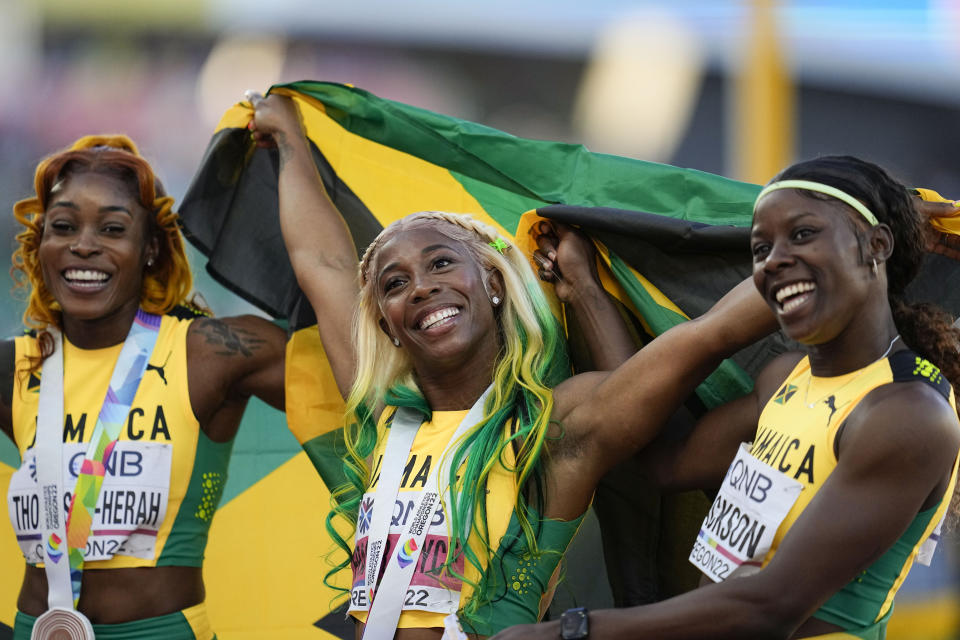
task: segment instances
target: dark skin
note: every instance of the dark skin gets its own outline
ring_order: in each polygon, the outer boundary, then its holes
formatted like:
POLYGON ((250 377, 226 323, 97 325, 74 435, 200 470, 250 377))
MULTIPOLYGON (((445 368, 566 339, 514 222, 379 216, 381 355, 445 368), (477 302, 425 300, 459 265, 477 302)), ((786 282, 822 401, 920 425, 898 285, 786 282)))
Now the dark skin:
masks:
MULTIPOLYGON (((660 639, 727 638, 801 638, 837 631, 837 627, 810 617, 825 601, 884 553, 901 536, 917 513, 938 504, 947 486, 960 444, 960 426, 955 412, 940 395, 925 384, 913 382, 879 386, 868 394, 841 426, 835 450, 839 464, 785 537, 772 561, 759 573, 709 586, 651 606, 589 612, 591 638, 656 638, 660 639)), ((885 263, 893 249, 892 235, 885 225, 869 228, 841 203, 812 200, 787 189, 769 194, 759 204, 753 227, 754 282, 787 334, 809 347, 812 372, 818 376, 837 376, 863 367, 882 356, 896 332, 886 295, 885 263), (806 296, 795 296, 795 305, 782 304, 777 295, 787 284, 812 283, 815 289, 806 296), (878 260, 878 276, 872 274, 872 259, 878 260), (867 253, 861 258, 858 233, 867 253)), ((800 358, 800 354, 785 354, 768 365, 759 377, 753 393, 709 413, 685 441, 646 450, 651 477, 666 489, 718 487, 740 442, 752 439, 761 410, 800 358)), ((497 640, 558 638, 559 622, 539 625, 517 626, 496 635, 497 640)), ((905 349, 899 340, 893 350, 905 349)))
MULTIPOLYGON (((960 260, 960 240, 957 236, 941 232, 930 226, 926 226, 926 247, 927 251, 944 255, 955 260, 960 260)), ((924 201, 918 196, 914 196, 914 205, 921 215, 930 220, 940 217, 951 217, 957 215, 958 209, 955 202, 946 202, 924 201)))
POLYGON ((542 221, 535 229, 538 248, 533 257, 539 266, 538 274, 541 279, 554 285, 554 290, 559 300, 572 312, 583 331, 594 368, 601 371, 612 371, 632 356, 637 350, 616 308, 601 284, 597 269, 597 257, 595 248, 591 240, 577 229, 561 223, 542 221))
MULTIPOLYGON (((156 259, 158 242, 149 229, 148 211, 141 206, 131 188, 115 177, 79 172, 55 185, 45 219, 39 255, 47 287, 63 307, 63 332, 76 347, 94 349, 123 342, 139 306, 141 281, 148 261, 156 259), (101 285, 78 284, 76 271, 96 272, 106 277, 101 285)), ((191 324, 187 337, 188 390, 193 411, 204 433, 216 442, 233 439, 249 398, 254 394, 278 409, 284 409, 283 380, 285 332, 262 318, 245 316, 221 319, 201 318, 191 324)), ((157 567, 98 570, 89 564, 84 573, 78 609, 94 623, 119 623, 167 614, 202 603, 205 595, 200 567, 157 567)), ((12 439, 11 396, 15 381, 13 341, 0 344, 0 429, 12 439)), ((47 578, 43 569, 27 566, 17 606, 20 611, 37 617, 47 609, 47 578)))
MULTIPOLYGON (((665 420, 722 358, 773 329, 772 318, 750 283, 744 283, 706 315, 669 331, 611 373, 582 374, 555 387, 551 417, 556 423, 543 461, 546 486, 544 516, 568 521, 581 515, 589 504, 597 481, 609 468, 651 440, 665 420)), ((467 249, 428 228, 401 232, 378 249, 368 271, 381 316, 380 327, 410 355, 416 377, 429 404, 435 408, 467 410, 489 383, 500 347, 495 331, 497 298, 504 300, 503 275, 477 261, 467 249), (457 376, 455 385, 440 382, 453 371, 457 376)), ((325 193, 314 166, 295 104, 278 94, 266 98, 251 96, 255 112, 252 128, 259 145, 277 145, 281 163, 278 185, 281 225, 290 258, 300 284, 317 312, 319 330, 341 393, 349 391, 357 364, 351 338, 353 309, 342 301, 358 299, 359 286, 354 245, 344 222, 325 193)), ((568 291, 571 304, 589 301, 580 311, 587 326, 623 326, 607 296, 597 295, 595 273, 565 261, 569 239, 571 256, 577 236, 564 230, 544 239, 541 251, 554 275, 562 262, 564 278, 583 284, 568 291), (551 245, 556 257, 547 259, 551 245)), ((444 631, 434 628, 398 629, 394 637, 400 640, 438 639, 444 631)), ((579 257, 583 267, 591 258, 579 257)))

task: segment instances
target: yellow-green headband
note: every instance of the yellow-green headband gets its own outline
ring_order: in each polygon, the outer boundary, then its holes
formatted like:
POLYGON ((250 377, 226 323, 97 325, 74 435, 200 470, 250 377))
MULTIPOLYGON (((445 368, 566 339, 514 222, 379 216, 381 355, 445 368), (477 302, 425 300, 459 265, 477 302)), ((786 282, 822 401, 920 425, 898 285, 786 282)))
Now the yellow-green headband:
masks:
POLYGON ((754 205, 754 213, 759 202, 764 196, 773 191, 792 188, 808 190, 826 194, 847 204, 861 214, 873 227, 880 224, 873 213, 860 201, 843 191, 829 185, 812 181, 802 180, 784 180, 769 184, 759 194, 754 205))

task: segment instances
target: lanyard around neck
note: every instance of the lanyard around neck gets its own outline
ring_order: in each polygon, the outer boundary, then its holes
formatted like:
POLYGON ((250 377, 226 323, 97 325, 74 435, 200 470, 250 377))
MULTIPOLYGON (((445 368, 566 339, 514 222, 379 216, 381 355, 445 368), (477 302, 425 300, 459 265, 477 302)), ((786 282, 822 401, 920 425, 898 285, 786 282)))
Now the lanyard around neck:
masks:
POLYGON ((380 584, 375 586, 383 559, 395 502, 405 464, 422 421, 420 414, 403 406, 397 410, 390 427, 383 456, 382 469, 376 489, 367 548, 365 583, 371 603, 363 640, 388 640, 393 638, 402 608, 406 591, 415 570, 431 520, 442 498, 449 494, 448 480, 452 463, 452 449, 468 431, 482 420, 485 401, 491 391, 489 387, 476 401, 448 441, 441 458, 442 463, 433 467, 418 501, 412 511, 411 523, 398 538, 380 584), (398 561, 402 552, 403 562, 398 561))
POLYGON ((37 477, 44 508, 44 565, 48 580, 48 603, 50 607, 75 608, 79 598, 85 551, 109 458, 119 437, 156 342, 161 322, 161 316, 138 310, 116 362, 106 395, 76 481, 67 518, 62 518, 62 497, 68 488, 65 483, 64 473, 68 461, 63 460, 64 399, 63 340, 61 333, 55 329, 48 330, 54 339, 54 352, 43 363, 40 385, 36 443, 37 477))

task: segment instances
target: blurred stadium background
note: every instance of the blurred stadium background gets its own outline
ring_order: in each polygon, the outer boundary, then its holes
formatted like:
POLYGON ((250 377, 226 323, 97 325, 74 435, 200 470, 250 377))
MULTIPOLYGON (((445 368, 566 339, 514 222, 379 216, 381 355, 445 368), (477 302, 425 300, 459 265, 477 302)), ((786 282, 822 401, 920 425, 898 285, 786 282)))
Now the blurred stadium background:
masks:
MULTIPOLYGON (((89 132, 123 132, 135 139, 179 201, 221 113, 248 88, 264 91, 274 82, 314 79, 351 83, 384 97, 486 124, 520 136, 586 143, 592 150, 672 163, 762 183, 790 161, 830 153, 851 153, 883 164, 907 184, 931 187, 950 197, 960 197, 960 40, 960 0, 673 0, 667 4, 633 0, 497 0, 449 2, 434 0, 331 2, 327 0, 1 0, 0 31, 0 201, 3 211, 32 191, 33 167, 44 155, 89 132)), ((916 568, 899 598, 889 636, 891 640, 953 638, 959 625, 957 540, 947 537, 932 569, 916 568)), ((193 253, 198 288, 219 315, 253 311, 203 275, 201 256, 193 253)), ((10 613, 22 570, 5 564, 0 569, 0 610, 10 613)), ((0 307, 0 328, 7 337, 18 332, 23 300, 15 295, 0 307)), ((12 252, 16 230, 11 214, 0 216, 0 236, 12 252)), ((257 405, 248 419, 279 420, 279 416, 257 405)), ((10 443, 0 436, 0 462, 16 455, 10 443)), ((0 286, 12 285, 3 268, 0 286)), ((291 436, 279 448, 296 448, 291 436)))

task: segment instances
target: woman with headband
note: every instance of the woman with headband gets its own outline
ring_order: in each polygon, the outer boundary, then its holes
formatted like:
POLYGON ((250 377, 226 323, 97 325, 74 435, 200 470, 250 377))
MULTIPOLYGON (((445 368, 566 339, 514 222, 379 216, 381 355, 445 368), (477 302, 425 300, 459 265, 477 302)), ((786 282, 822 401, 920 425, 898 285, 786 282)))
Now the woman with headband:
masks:
POLYGON ((760 373, 753 393, 707 414, 685 441, 648 450, 650 473, 663 487, 720 489, 691 553, 691 561, 717 583, 651 606, 592 612, 535 627, 519 626, 497 635, 495 640, 565 638, 652 638, 661 640, 721 638, 883 638, 896 592, 915 560, 928 563, 944 517, 957 514, 954 500, 960 431, 951 381, 960 380, 960 335, 948 316, 931 305, 907 305, 903 299, 904 289, 917 273, 924 253, 924 223, 907 190, 875 165, 850 157, 826 157, 790 166, 761 192, 756 202, 751 237, 755 285, 789 337, 806 346, 806 354, 784 354, 760 373))
POLYGON ((13 258, 14 270, 29 295, 24 320, 32 333, 0 344, 0 427, 17 445, 23 462, 11 479, 7 508, 27 564, 17 605, 14 638, 210 639, 214 637, 205 613, 202 562, 208 531, 224 485, 233 439, 248 399, 255 394, 279 409, 283 404, 284 331, 256 317, 213 319, 186 304, 192 280, 172 203, 151 169, 128 138, 84 137, 68 149, 43 159, 35 174, 36 195, 15 204, 14 215, 23 226, 13 258))
MULTIPOLYGON (((560 330, 526 257, 490 227, 468 216, 437 212, 414 213, 388 226, 367 248, 358 268, 354 244, 342 219, 323 191, 293 102, 280 96, 253 97, 255 139, 280 149, 279 196, 281 226, 298 281, 314 308, 324 348, 347 406, 346 484, 336 490, 330 529, 352 571, 348 608, 358 623, 356 638, 411 640, 461 636, 457 623, 474 637, 490 635, 512 624, 537 621, 549 603, 559 562, 589 503, 598 480, 609 468, 652 439, 663 422, 721 359, 773 329, 772 318, 751 286, 739 287, 706 315, 665 333, 612 373, 589 373, 562 381, 568 372, 560 330), (348 542, 340 522, 332 524, 339 515, 350 529, 348 542)), ((623 325, 615 309, 604 296, 590 296, 593 279, 577 277, 584 289, 570 299, 598 354, 611 347, 602 328, 623 325)), ((557 262, 544 263, 548 271, 573 275, 564 247, 574 234, 563 234, 557 262)), ((622 354, 610 353, 610 363, 622 360, 622 354)))

